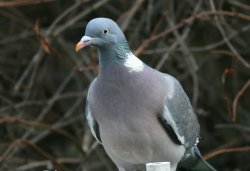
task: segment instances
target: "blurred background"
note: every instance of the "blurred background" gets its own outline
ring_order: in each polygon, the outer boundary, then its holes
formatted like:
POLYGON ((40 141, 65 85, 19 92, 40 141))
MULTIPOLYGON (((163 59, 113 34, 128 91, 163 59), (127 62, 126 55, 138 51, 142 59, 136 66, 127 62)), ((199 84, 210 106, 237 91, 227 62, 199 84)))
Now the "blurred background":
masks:
POLYGON ((250 170, 250 57, 250 2, 246 0, 186 0, 180 1, 168 0, 11 0, 0 1, 0 171, 41 171, 47 169, 56 169, 60 171, 116 171, 115 167, 106 154, 101 146, 97 144, 91 135, 86 124, 84 109, 85 99, 89 84, 98 75, 98 64, 96 48, 88 48, 76 54, 75 46, 84 34, 85 27, 88 21, 96 17, 109 17, 116 21, 125 33, 132 51, 144 62, 155 69, 171 74, 179 80, 187 93, 198 116, 201 127, 199 147, 204 157, 216 168, 223 171, 245 171, 250 170))

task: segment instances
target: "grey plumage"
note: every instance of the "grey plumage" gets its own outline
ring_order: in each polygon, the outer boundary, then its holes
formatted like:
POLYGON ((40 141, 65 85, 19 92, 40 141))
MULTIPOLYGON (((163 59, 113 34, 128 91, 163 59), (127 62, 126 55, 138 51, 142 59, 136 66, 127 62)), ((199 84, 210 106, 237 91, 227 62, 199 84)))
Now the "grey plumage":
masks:
POLYGON ((77 45, 77 50, 90 45, 96 46, 99 54, 100 70, 98 77, 91 83, 88 94, 86 108, 87 119, 92 133, 99 143, 103 145, 107 153, 121 171, 134 171, 138 169, 144 168, 145 163, 152 162, 167 161, 171 161, 171 171, 175 170, 179 162, 188 156, 193 155, 195 150, 199 150, 196 146, 199 134, 199 123, 188 98, 182 87, 176 79, 170 75, 161 73, 149 67, 132 54, 128 46, 127 41, 123 33, 117 24, 111 20, 106 18, 98 18, 90 21, 86 28, 85 35, 77 45))

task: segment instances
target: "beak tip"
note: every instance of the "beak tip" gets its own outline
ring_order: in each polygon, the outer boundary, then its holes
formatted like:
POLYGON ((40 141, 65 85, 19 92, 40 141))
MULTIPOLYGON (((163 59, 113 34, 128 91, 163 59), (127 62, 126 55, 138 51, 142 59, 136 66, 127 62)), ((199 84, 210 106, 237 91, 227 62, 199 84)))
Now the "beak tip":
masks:
POLYGON ((88 36, 83 36, 82 38, 77 44, 75 48, 75 50, 76 52, 83 48, 87 47, 87 46, 91 45, 91 40, 92 38, 88 36))
POLYGON ((75 48, 75 50, 76 52, 83 48, 84 46, 84 45, 82 42, 78 42, 75 48))
POLYGON ((77 53, 80 49, 76 47, 75 50, 77 53))

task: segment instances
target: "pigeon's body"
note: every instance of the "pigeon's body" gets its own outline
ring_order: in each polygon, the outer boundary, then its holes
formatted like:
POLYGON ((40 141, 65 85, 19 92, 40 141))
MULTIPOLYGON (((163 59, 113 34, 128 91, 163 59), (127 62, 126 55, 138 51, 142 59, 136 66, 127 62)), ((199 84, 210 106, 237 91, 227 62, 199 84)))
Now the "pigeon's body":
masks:
POLYGON ((124 35, 117 25, 111 19, 99 18, 91 21, 87 26, 86 33, 77 48, 91 44, 95 45, 98 49, 100 65, 100 71, 98 76, 91 84, 88 95, 86 109, 87 119, 94 137, 102 144, 110 157, 118 167, 120 171, 135 171, 140 168, 144 168, 145 164, 149 162, 154 162, 167 161, 171 162, 171 171, 175 170, 179 161, 194 153, 199 134, 199 125, 188 98, 177 80, 171 76, 155 70, 146 65, 131 53, 124 35))
MULTIPOLYGON (((144 164, 149 162, 166 160, 171 162, 176 165, 179 160, 183 157, 185 148, 172 142, 159 122, 157 115, 163 114, 164 108, 164 98, 166 98, 166 91, 168 88, 164 79, 163 75, 156 71, 152 72, 152 69, 148 67, 144 67, 143 71, 136 72, 129 72, 128 68, 117 65, 109 66, 109 69, 105 73, 101 73, 96 80, 92 83, 90 92, 89 103, 92 114, 99 126, 101 140, 104 147, 107 152, 117 165, 124 168, 128 168, 135 164, 144 164), (140 112, 147 119, 143 120, 140 119, 140 112), (113 115, 115 112, 115 118, 113 115)), ((169 93, 174 90, 169 89, 169 93)))

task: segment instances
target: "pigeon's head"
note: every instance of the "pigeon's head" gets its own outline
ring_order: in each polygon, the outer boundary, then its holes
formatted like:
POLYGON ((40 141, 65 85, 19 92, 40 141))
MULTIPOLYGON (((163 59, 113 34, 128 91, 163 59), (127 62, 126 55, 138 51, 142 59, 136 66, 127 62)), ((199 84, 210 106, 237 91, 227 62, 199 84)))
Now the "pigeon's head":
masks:
POLYGON ((113 46, 120 42, 126 42, 126 39, 122 31, 119 27, 113 20, 106 18, 96 18, 94 19, 93 19, 88 23, 86 27, 85 34, 77 44, 76 47, 76 51, 80 50, 81 49, 90 45, 93 45, 97 47, 104 47, 102 48, 113 46))

